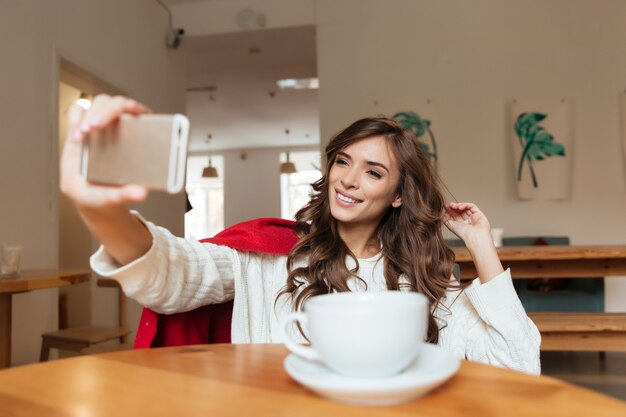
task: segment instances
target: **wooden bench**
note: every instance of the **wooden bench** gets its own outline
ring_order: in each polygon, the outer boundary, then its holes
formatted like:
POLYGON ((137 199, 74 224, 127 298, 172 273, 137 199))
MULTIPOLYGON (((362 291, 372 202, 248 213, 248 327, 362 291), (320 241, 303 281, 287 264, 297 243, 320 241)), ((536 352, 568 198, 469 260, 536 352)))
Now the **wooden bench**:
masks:
MULTIPOLYGON (((577 278, 602 277, 606 279, 626 275, 626 245, 604 245, 600 246, 516 246, 498 248, 498 253, 503 266, 511 269, 513 278, 577 278)), ((542 350, 597 351, 626 351, 626 313, 607 313, 601 312, 579 313, 560 312, 540 313, 535 312, 528 315, 534 320, 542 334, 542 350)), ((455 262, 460 265, 462 279, 471 279, 478 276, 471 255, 465 247, 454 247, 455 262)))
POLYGON ((542 336, 541 350, 548 351, 626 351, 626 313, 616 313, 594 312, 585 313, 573 312, 528 312, 529 316, 537 326, 542 336))

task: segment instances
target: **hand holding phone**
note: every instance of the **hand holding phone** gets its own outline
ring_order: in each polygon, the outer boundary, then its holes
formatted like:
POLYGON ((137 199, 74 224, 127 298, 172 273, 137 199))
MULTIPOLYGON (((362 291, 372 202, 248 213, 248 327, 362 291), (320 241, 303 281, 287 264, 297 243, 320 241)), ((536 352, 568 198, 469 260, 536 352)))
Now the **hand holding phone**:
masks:
POLYGON ((144 186, 149 189, 165 191, 173 194, 181 191, 185 182, 185 172, 189 131, 189 121, 185 116, 178 114, 173 115, 145 114, 137 115, 121 114, 119 119, 99 130, 95 130, 83 142, 81 168, 81 174, 89 183, 108 185, 116 185, 135 184, 144 186))
POLYGON ((148 189, 144 186, 131 183, 126 185, 107 185, 92 183, 80 175, 81 165, 86 169, 90 158, 84 158, 83 142, 97 132, 117 124, 121 117, 132 116, 140 116, 150 113, 150 109, 136 100, 121 96, 97 95, 88 110, 75 104, 68 110, 68 135, 64 145, 60 163, 60 189, 74 204, 82 220, 93 235, 120 265, 129 263, 146 253, 152 245, 152 236, 142 223, 129 211, 127 205, 145 201, 148 195, 148 189))

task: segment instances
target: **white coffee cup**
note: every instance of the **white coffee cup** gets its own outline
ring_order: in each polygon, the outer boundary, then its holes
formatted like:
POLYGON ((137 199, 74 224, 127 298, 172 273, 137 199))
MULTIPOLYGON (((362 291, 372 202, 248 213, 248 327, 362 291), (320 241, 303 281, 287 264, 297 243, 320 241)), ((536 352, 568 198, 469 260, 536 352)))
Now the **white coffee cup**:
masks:
POLYGON ((416 292, 382 291, 380 292, 349 292, 335 293, 313 297, 306 301, 303 312, 293 312, 282 319, 280 326, 286 347, 295 354, 310 360, 318 360, 336 372, 353 377, 383 377, 399 373, 415 361, 424 343, 428 325, 428 302, 425 296, 416 292), (311 342, 311 347, 296 343, 290 336, 288 329, 293 323, 298 321, 311 342))

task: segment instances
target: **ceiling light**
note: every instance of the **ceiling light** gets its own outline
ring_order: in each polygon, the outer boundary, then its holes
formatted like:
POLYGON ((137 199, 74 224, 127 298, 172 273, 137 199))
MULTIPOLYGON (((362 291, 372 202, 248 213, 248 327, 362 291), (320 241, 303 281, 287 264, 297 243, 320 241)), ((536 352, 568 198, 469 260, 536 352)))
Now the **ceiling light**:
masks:
POLYGON ((76 104, 86 110, 90 108, 91 104, 91 96, 85 93, 81 93, 80 97, 76 102, 76 104))
POLYGON ((278 80, 276 83, 279 88, 283 89, 306 90, 317 89, 319 88, 319 79, 316 77, 313 78, 285 79, 278 80))

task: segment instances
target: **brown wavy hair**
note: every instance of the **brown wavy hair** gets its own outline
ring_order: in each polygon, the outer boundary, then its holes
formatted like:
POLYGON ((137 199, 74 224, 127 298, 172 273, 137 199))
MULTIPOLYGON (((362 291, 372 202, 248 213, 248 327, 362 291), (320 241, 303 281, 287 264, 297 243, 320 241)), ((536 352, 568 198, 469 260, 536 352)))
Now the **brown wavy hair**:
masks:
POLYGON ((365 118, 355 122, 334 136, 326 148, 326 166, 323 178, 312 184, 313 190, 310 202, 297 212, 295 230, 299 240, 289 253, 287 262, 288 276, 286 284, 277 297, 289 294, 294 310, 301 310, 305 301, 313 296, 335 292, 351 291, 346 282, 353 277, 357 278, 358 266, 350 271, 346 265, 346 257, 356 258, 339 236, 337 220, 331 216, 329 200, 329 173, 338 152, 357 141, 374 137, 384 137, 396 159, 400 173, 400 179, 397 192, 403 204, 396 208, 390 207, 381 220, 376 230, 376 236, 381 243, 386 285, 389 290, 399 290, 403 288, 424 294, 429 300, 431 307, 427 336, 427 341, 433 343, 438 341, 439 329, 432 313, 448 289, 456 285, 450 281, 454 265, 454 253, 446 244, 442 235, 443 215, 445 202, 438 176, 413 134, 405 130, 394 120, 383 118, 365 118), (296 259, 308 259, 308 266, 295 267, 296 259), (401 275, 407 280, 404 284, 400 282, 401 275))

